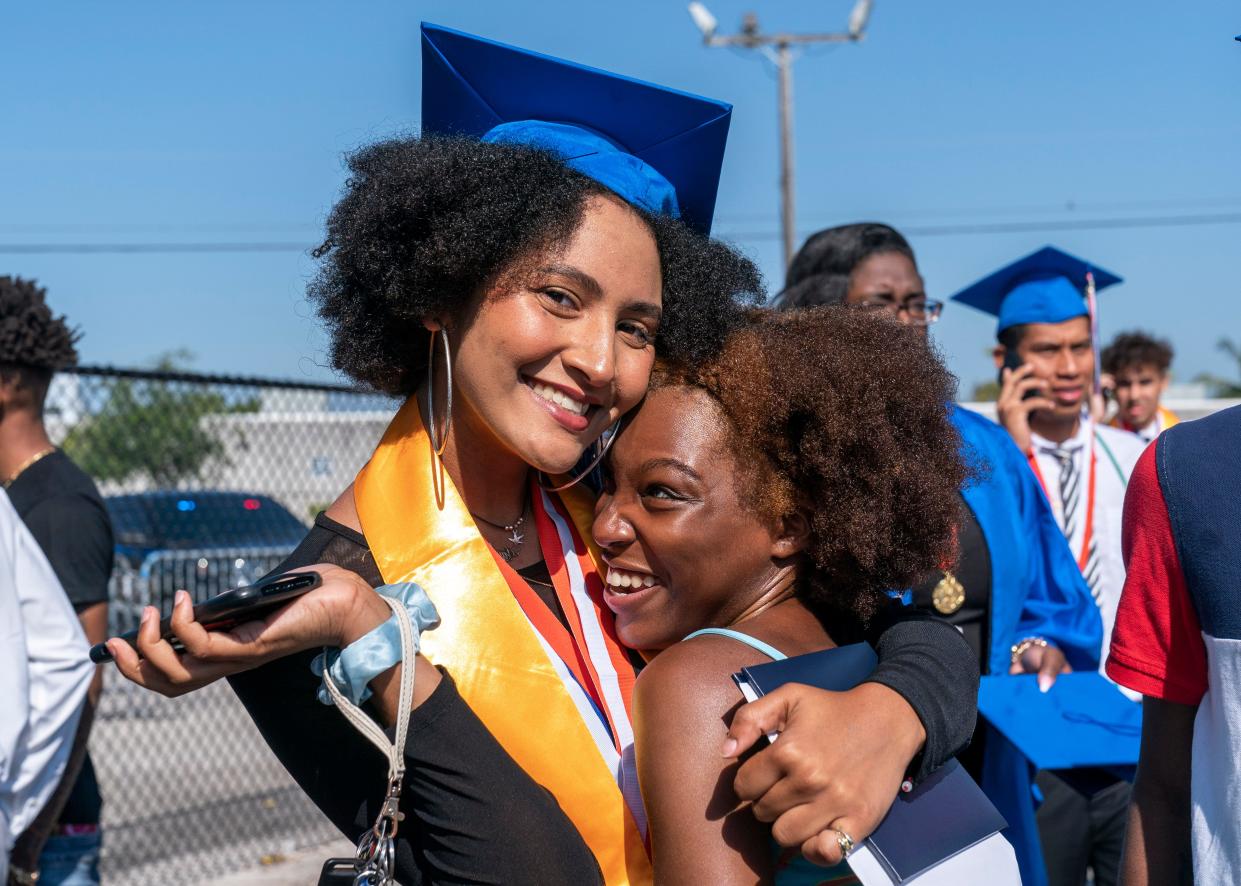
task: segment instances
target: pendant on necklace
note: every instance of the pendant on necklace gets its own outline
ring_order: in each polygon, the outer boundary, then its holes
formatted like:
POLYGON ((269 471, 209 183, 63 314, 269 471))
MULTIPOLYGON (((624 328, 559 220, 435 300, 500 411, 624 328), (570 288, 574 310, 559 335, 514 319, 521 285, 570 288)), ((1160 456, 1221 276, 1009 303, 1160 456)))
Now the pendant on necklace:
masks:
POLYGON ((519 546, 523 543, 524 538, 524 534, 519 534, 514 527, 511 534, 508 538, 508 540, 519 546))
POLYGON ((944 570, 942 579, 934 588, 932 592, 932 603, 936 611, 944 615, 950 615, 956 612, 963 606, 966 596, 964 587, 952 572, 944 570))

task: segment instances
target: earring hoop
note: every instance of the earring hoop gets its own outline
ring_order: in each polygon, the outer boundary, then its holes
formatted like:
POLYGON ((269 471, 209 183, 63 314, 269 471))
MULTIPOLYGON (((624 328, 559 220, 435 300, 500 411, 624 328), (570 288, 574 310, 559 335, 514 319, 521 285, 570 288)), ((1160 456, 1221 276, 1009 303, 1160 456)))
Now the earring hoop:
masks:
POLYGON ((441 456, 446 448, 452 417, 452 401, 453 381, 451 356, 448 335, 445 329, 432 330, 429 345, 427 373, 427 401, 428 433, 433 451, 437 458, 441 456), (434 372, 435 344, 437 335, 442 337, 447 380, 446 393, 446 413, 443 425, 442 437, 438 430, 434 410, 434 372))
POLYGON ((621 430, 623 418, 619 418, 614 424, 604 431, 602 436, 607 438, 600 448, 597 454, 586 468, 566 483, 556 486, 547 485, 541 478, 546 475, 539 473, 538 485, 547 492, 559 492, 576 485, 590 475, 603 460, 621 430))

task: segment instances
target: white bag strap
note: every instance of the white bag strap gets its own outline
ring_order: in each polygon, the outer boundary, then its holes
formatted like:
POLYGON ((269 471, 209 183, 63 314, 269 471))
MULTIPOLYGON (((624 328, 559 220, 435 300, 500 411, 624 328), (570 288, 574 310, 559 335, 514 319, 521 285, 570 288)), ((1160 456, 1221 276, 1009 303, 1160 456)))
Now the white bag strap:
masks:
POLYGON ((366 867, 356 882, 384 886, 393 882, 395 850, 393 841, 403 816, 398 809, 405 768, 405 746, 412 709, 415 668, 412 652, 416 648, 411 617, 401 600, 380 596, 393 611, 398 623, 401 642, 401 674, 395 738, 389 743, 386 733, 375 721, 349 700, 332 679, 327 668, 323 673, 323 681, 337 708, 353 726, 388 758, 388 787, 383 805, 373 827, 364 834, 358 844, 358 859, 366 867))

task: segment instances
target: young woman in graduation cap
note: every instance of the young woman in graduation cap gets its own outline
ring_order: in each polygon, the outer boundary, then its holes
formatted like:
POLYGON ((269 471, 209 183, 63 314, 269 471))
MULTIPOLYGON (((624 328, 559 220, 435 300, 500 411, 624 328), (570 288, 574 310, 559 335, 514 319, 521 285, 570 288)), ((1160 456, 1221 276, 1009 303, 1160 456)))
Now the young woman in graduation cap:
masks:
MULTIPOLYGON (((373 821, 385 781, 382 761, 343 718, 318 702, 309 660, 320 647, 344 647, 332 668, 388 724, 395 718, 399 653, 386 639, 387 606, 372 590, 402 594, 423 633, 409 743, 397 857, 400 881, 575 882, 646 883, 652 876, 631 754, 633 663, 615 633, 589 531, 594 499, 574 478, 645 391, 656 353, 685 364, 710 356, 740 319, 738 300, 759 292, 754 267, 727 248, 707 240, 729 115, 728 106, 431 26, 423 26, 423 138, 383 142, 353 154, 345 193, 329 219, 321 272, 310 290, 331 333, 333 362, 355 380, 406 399, 371 460, 281 569, 318 564, 326 583, 267 621, 230 634, 209 634, 193 623, 188 596, 176 603, 173 622, 190 655, 176 655, 149 616, 141 630, 141 662, 120 641, 109 644, 127 678, 174 695, 227 675, 272 748, 319 806, 354 837, 373 821)), ((974 699, 952 672, 972 668, 968 650, 950 627, 914 621, 889 627, 880 641, 881 664, 870 682, 845 695, 793 689, 770 700, 763 711, 805 741, 809 758, 792 770, 764 750, 745 763, 750 794, 770 816, 783 815, 781 835, 828 860, 836 844, 820 832, 843 816, 859 840, 879 822, 906 767, 928 772, 961 746, 974 719, 974 699), (810 741, 844 719, 855 724, 847 737, 810 741)))
MULTIPOLYGON (((1091 670, 1097 667, 1102 627, 1097 609, 1036 478, 1002 426, 952 404, 949 417, 963 439, 963 453, 974 475, 961 489, 962 517, 956 563, 929 571, 912 584, 913 604, 955 623, 975 651, 983 674, 1038 673, 1042 685, 1049 686, 1063 669, 1091 670)), ((823 230, 811 236, 792 261, 785 290, 776 298, 778 306, 792 309, 841 304, 892 315, 923 333, 938 318, 944 304, 928 297, 910 245, 898 231, 879 223, 859 223, 823 230)), ((1009 823, 1006 834, 1015 847, 1025 884, 1047 883, 1036 823, 1030 764, 996 731, 982 723, 962 760, 1009 823)), ((917 384, 916 371, 895 384, 917 384)))

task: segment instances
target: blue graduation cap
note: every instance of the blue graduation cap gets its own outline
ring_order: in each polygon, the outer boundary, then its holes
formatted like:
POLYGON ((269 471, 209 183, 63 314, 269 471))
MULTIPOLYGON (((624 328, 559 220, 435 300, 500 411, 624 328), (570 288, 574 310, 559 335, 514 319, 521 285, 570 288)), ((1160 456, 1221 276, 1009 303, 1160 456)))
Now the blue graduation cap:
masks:
POLYGON ((1047 693, 1040 692, 1035 675, 1011 676, 986 676, 981 679, 978 703, 979 713, 1039 769, 1128 766, 1137 762, 1140 745, 1142 709, 1096 671, 1061 674, 1047 693))
POLYGON ((1051 246, 1045 247, 997 271, 953 295, 951 299, 998 317, 997 336, 1009 327, 1030 323, 1058 323, 1089 313, 1084 294, 1088 273, 1093 273, 1096 292, 1120 282, 1123 278, 1051 246))
POLYGON ((705 235, 710 231, 732 105, 539 54, 428 23, 422 23, 422 132, 476 137, 485 141, 524 144, 546 149, 562 157, 569 166, 603 184, 629 202, 651 212, 675 216, 705 235))

